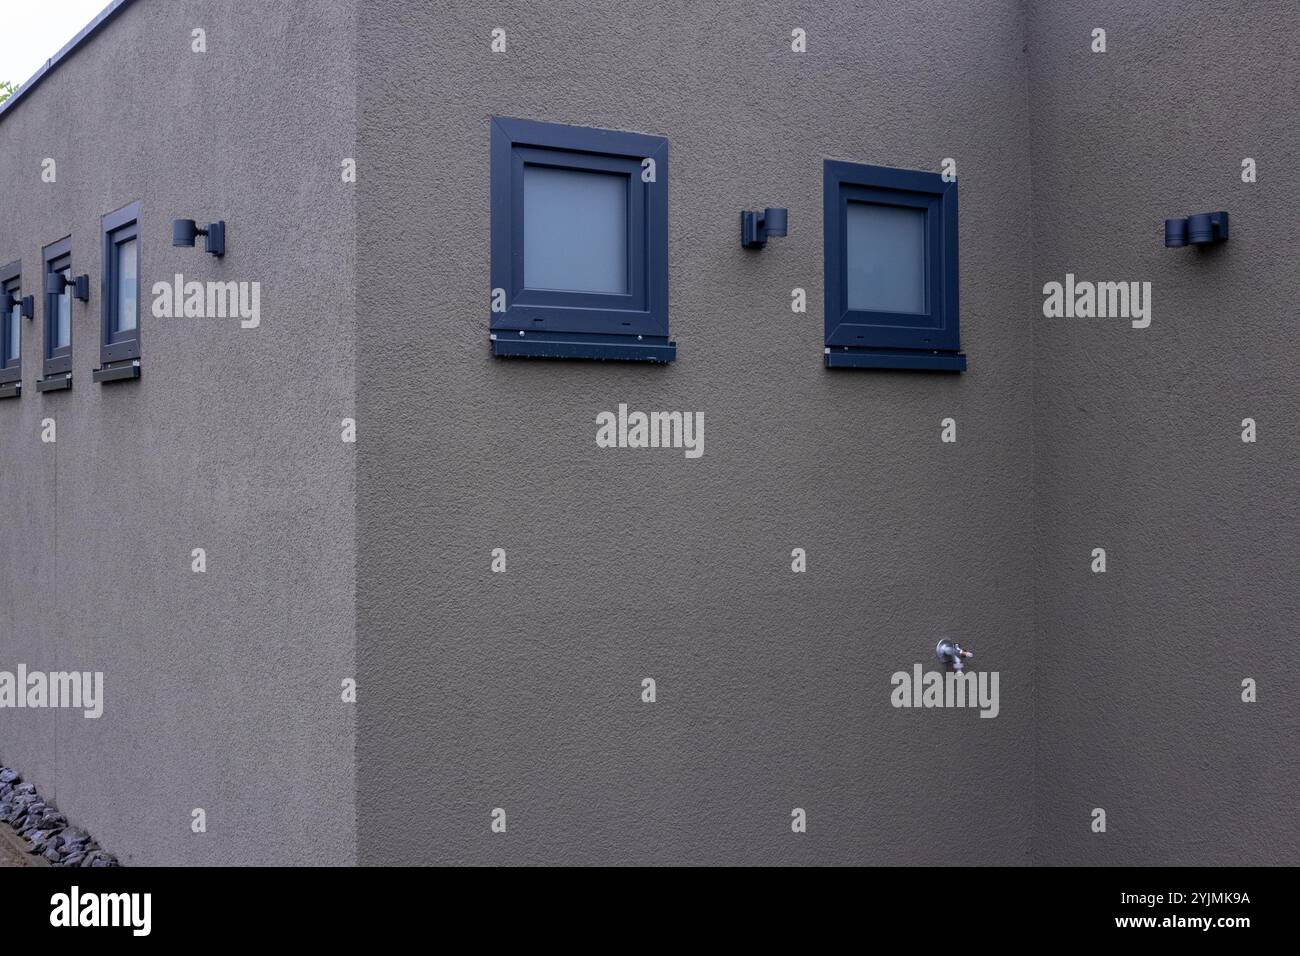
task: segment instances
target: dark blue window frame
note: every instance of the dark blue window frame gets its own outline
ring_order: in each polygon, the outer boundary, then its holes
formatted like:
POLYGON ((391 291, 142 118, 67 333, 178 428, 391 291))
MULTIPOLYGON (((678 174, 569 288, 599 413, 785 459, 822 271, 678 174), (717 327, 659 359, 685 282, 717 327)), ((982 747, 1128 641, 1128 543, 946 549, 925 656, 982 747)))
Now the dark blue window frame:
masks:
POLYGON ((957 181, 946 182, 940 174, 828 160, 824 164, 824 353, 827 367, 889 368, 959 371, 966 370, 966 355, 960 351, 959 316, 957 181), (906 313, 849 309, 848 301, 848 208, 851 201, 922 209, 925 213, 925 270, 926 310, 920 313, 906 313))
POLYGON ((139 223, 141 205, 138 201, 102 217, 101 223, 103 255, 103 265, 101 279, 101 363, 107 367, 112 363, 138 359, 141 355, 140 334, 140 278, 141 242, 139 223), (136 274, 137 278, 136 313, 133 329, 121 330, 118 309, 119 259, 117 245, 131 240, 135 240, 136 274))
POLYGON ((670 362, 676 358, 676 343, 668 337, 668 141, 662 137, 493 116, 491 123, 491 287, 505 291, 505 310, 490 312, 490 336, 494 355, 670 362), (628 175, 628 290, 626 294, 585 293, 527 288, 524 282, 523 182, 525 165, 628 175), (655 182, 642 182, 643 161, 654 160, 655 182))
MULTIPOLYGON (((65 374, 69 382, 72 370, 72 348, 75 335, 75 321, 70 321, 68 346, 58 347, 54 346, 60 296, 43 293, 44 303, 44 351, 43 374, 46 378, 65 374)), ((44 277, 49 274, 71 270, 72 245, 70 236, 43 248, 42 293, 44 288, 44 277)), ((71 298, 72 292, 70 286, 63 294, 71 298)))
POLYGON ((3 302, 3 308, 0 312, 0 386, 11 386, 0 390, 0 397, 16 397, 19 390, 11 384, 21 381, 22 307, 20 302, 21 296, 21 265, 18 260, 0 268, 0 291, 5 294, 0 298, 3 302), (18 323, 19 346, 16 354, 10 354, 9 344, 12 336, 13 323, 18 323))

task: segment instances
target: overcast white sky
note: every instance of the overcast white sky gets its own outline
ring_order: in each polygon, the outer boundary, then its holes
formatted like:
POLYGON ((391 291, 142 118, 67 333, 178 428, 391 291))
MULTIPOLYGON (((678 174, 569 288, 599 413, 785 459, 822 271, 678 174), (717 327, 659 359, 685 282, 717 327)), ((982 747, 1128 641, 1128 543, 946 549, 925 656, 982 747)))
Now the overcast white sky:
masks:
POLYGON ((3 11, 0 21, 0 79, 18 84, 26 82, 44 63, 108 5, 109 0, 0 0, 3 11))

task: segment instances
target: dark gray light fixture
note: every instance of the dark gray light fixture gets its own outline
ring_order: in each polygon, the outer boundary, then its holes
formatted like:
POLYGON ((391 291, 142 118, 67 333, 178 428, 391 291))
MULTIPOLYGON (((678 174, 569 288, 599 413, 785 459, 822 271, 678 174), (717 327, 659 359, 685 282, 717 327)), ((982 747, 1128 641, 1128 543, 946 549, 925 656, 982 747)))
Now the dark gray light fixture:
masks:
POLYGON ((34 296, 19 297, 10 291, 0 289, 0 312, 6 312, 15 305, 19 305, 22 317, 29 319, 34 318, 34 296))
POLYGON ((219 257, 224 256, 226 223, 222 221, 211 223, 204 229, 198 228, 196 221, 191 219, 175 219, 173 223, 173 237, 172 246, 177 247, 194 247, 197 235, 205 236, 206 252, 219 257))
POLYGON ((782 237, 787 235, 788 225, 788 212, 787 208, 767 207, 763 212, 743 211, 741 215, 741 244, 743 248, 763 248, 769 237, 782 237))
POLYGON ((1182 247, 1188 245, 1205 245, 1226 241, 1229 237, 1229 217, 1226 211, 1196 214, 1184 219, 1166 219, 1165 224, 1165 247, 1182 247))
POLYGON ((70 278, 65 278, 61 272, 50 272, 45 274, 44 290, 47 295, 62 295, 65 289, 69 287, 73 288, 73 296, 84 303, 89 300, 89 276, 85 274, 70 278))

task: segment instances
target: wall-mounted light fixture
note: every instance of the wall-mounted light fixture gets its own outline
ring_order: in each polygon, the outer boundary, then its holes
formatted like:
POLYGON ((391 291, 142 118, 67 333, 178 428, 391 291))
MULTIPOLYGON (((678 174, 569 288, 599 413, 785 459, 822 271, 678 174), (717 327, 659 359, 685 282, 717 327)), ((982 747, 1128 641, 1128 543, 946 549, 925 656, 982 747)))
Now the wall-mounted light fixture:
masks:
POLYGON ((9 290, 0 290, 0 312, 6 312, 16 305, 20 305, 20 313, 24 318, 33 319, 35 314, 34 303, 34 296, 19 297, 9 290))
POLYGON ((1229 238, 1229 217, 1226 211, 1196 214, 1184 219, 1166 219, 1165 224, 1165 247, 1182 247, 1188 245, 1205 245, 1225 241, 1229 238))
POLYGON ((89 299, 89 278, 86 273, 75 277, 67 278, 60 272, 50 272, 45 274, 44 290, 47 295, 61 295, 67 287, 73 288, 74 297, 86 303, 89 299))
POLYGON ((787 235, 788 223, 788 212, 787 208, 767 207, 763 212, 743 211, 741 215, 741 244, 743 248, 763 248, 769 237, 782 237, 787 235))
POLYGON ((205 236, 206 252, 219 257, 224 256, 226 223, 222 221, 213 222, 203 229, 198 228, 196 221, 191 219, 175 219, 173 223, 173 237, 172 246, 177 247, 194 247, 197 235, 205 236))

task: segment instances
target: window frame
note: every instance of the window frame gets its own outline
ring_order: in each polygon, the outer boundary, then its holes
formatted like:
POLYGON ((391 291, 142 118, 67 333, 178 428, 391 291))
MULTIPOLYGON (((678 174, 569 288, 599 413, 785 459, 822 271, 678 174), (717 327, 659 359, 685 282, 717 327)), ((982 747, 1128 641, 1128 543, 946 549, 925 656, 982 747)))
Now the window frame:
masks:
POLYGON ((142 254, 139 224, 141 203, 136 201, 101 218, 103 265, 101 276, 101 322, 100 355, 101 364, 106 366, 115 362, 137 359, 141 357, 141 298, 140 269, 142 254), (136 275, 137 280, 135 328, 124 332, 115 331, 118 324, 118 264, 117 245, 130 240, 135 240, 136 275))
POLYGON ((675 360, 677 346, 668 336, 668 140, 658 136, 492 116, 490 154, 491 288, 505 290, 505 310, 490 312, 490 335, 494 355, 637 360, 664 362, 675 360), (524 285, 524 171, 526 164, 586 172, 625 174, 628 178, 627 242, 628 290, 625 294, 532 289, 524 285), (643 160, 654 159, 655 182, 642 182, 643 160))
POLYGON ((42 258, 42 296, 44 300, 43 368, 43 375, 47 377, 64 374, 71 375, 75 323, 72 316, 73 288, 67 285, 61 294, 69 297, 69 340, 67 346, 52 347, 53 335, 58 318, 56 300, 59 296, 44 293, 45 275, 66 270, 72 278, 72 250, 71 235, 43 247, 42 258))
MULTIPOLYGON (((18 301, 4 309, 3 314, 0 318, 0 386, 22 381, 22 345, 23 341, 21 291, 21 261, 15 261, 0 268, 0 291, 13 296, 18 301), (18 353, 14 356, 7 355, 10 325, 14 321, 18 322, 18 353), (14 319, 14 308, 18 308, 18 318, 14 319)), ((7 389, 6 392, 18 393, 13 389, 7 389)))
POLYGON ((957 181, 946 182, 941 174, 827 159, 824 163, 824 353, 827 367, 902 368, 959 371, 966 369, 966 355, 960 351, 957 181), (848 208, 851 201, 924 210, 926 218, 925 261, 927 311, 920 313, 849 309, 848 301, 848 208))

